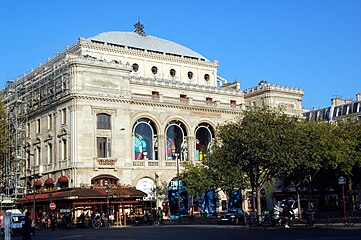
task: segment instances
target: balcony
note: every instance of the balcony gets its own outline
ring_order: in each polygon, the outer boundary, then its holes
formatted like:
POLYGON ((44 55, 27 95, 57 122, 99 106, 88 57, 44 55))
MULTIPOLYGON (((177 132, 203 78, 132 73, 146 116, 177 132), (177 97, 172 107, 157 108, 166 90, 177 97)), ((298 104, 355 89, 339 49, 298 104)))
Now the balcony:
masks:
POLYGON ((159 161, 155 160, 134 160, 133 163, 133 167, 158 167, 159 165, 159 161))
POLYGON ((94 163, 94 167, 97 168, 115 168, 115 167, 117 163, 117 159, 115 158, 96 158, 94 163))

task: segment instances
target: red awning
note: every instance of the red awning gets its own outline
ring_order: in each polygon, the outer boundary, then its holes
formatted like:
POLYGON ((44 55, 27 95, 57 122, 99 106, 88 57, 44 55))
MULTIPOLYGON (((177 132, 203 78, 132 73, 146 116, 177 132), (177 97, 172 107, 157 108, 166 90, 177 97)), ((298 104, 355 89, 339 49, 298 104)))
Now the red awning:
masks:
POLYGON ((41 186, 42 184, 43 183, 39 180, 35 181, 34 185, 35 183, 35 186, 41 186))
POLYGON ((54 183, 54 180, 52 178, 48 178, 44 183, 45 185, 49 185, 54 183))
POLYGON ((58 178, 58 182, 61 183, 63 183, 68 182, 68 178, 66 176, 62 176, 58 178))

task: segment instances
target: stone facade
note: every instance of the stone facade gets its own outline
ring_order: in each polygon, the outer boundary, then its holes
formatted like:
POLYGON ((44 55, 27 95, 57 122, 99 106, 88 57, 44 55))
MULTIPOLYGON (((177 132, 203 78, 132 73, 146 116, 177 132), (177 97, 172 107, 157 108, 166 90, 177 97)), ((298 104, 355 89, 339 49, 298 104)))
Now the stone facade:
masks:
MULTIPOLYGON (((263 105, 274 106, 283 105, 289 114, 301 116, 303 90, 270 84, 263 81, 257 87, 241 91, 238 84, 228 84, 217 75, 218 61, 211 62, 199 55, 187 56, 180 52, 161 52, 162 46, 156 51, 139 47, 133 47, 96 38, 85 39, 80 38, 78 42, 47 62, 8 85, 2 93, 9 109, 20 109, 22 119, 18 126, 26 128, 26 134, 17 145, 18 154, 24 161, 20 170, 25 189, 30 186, 25 180, 30 176, 34 176, 43 183, 50 178, 58 185, 57 180, 62 176, 68 177, 68 187, 76 187, 93 184, 121 184, 135 186, 145 179, 153 181, 155 185, 168 184, 176 175, 179 161, 191 161, 199 165, 209 151, 216 132, 217 125, 237 119, 246 107, 263 105), (143 134, 148 138, 137 138, 143 134)), ((173 43, 174 48, 179 46, 173 43)))

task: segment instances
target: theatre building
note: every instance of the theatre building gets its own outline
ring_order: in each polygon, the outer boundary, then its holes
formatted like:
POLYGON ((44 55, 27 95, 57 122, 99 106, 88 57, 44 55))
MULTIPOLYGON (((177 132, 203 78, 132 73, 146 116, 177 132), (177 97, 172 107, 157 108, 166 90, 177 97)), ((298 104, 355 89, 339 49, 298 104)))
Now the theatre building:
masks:
MULTIPOLYGON (((80 38, 76 43, 19 78, 9 82, 3 90, 2 95, 7 107, 8 120, 12 125, 13 146, 16 151, 10 163, 18 163, 12 168, 19 172, 19 178, 14 180, 16 188, 5 185, 6 190, 18 196, 33 192, 33 185, 40 190, 51 187, 60 188, 106 188, 110 186, 133 186, 147 194, 143 201, 151 201, 152 206, 172 203, 170 194, 176 184, 177 168, 182 169, 180 163, 186 160, 200 165, 209 152, 216 136, 216 126, 237 119, 247 106, 284 106, 287 113, 301 116, 303 91, 297 88, 280 86, 261 81, 259 85, 249 89, 241 90, 239 83, 229 83, 217 74, 219 62, 209 60, 204 56, 180 44, 146 34, 141 23, 136 23, 134 32, 105 32, 90 38, 80 38)), ((224 201, 226 196, 220 196, 224 201)))

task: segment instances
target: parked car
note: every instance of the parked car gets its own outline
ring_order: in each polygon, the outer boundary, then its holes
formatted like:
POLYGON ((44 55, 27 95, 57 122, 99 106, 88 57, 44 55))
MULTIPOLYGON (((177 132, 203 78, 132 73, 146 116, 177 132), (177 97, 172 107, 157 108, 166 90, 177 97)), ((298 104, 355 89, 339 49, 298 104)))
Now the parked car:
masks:
POLYGON ((244 223, 245 221, 245 216, 243 211, 241 210, 243 209, 229 209, 221 213, 217 218, 217 223, 220 224, 224 224, 222 223, 229 224, 237 224, 244 223))
MULTIPOLYGON (((24 220, 25 216, 24 214, 18 213, 15 213, 11 214, 11 221, 10 225, 11 229, 11 234, 14 235, 18 234, 22 234, 22 224, 24 220)), ((30 229, 31 233, 33 236, 35 233, 35 225, 32 221, 31 230, 30 229)), ((2 235, 4 235, 4 229, 2 225, 1 230, 2 235)))

